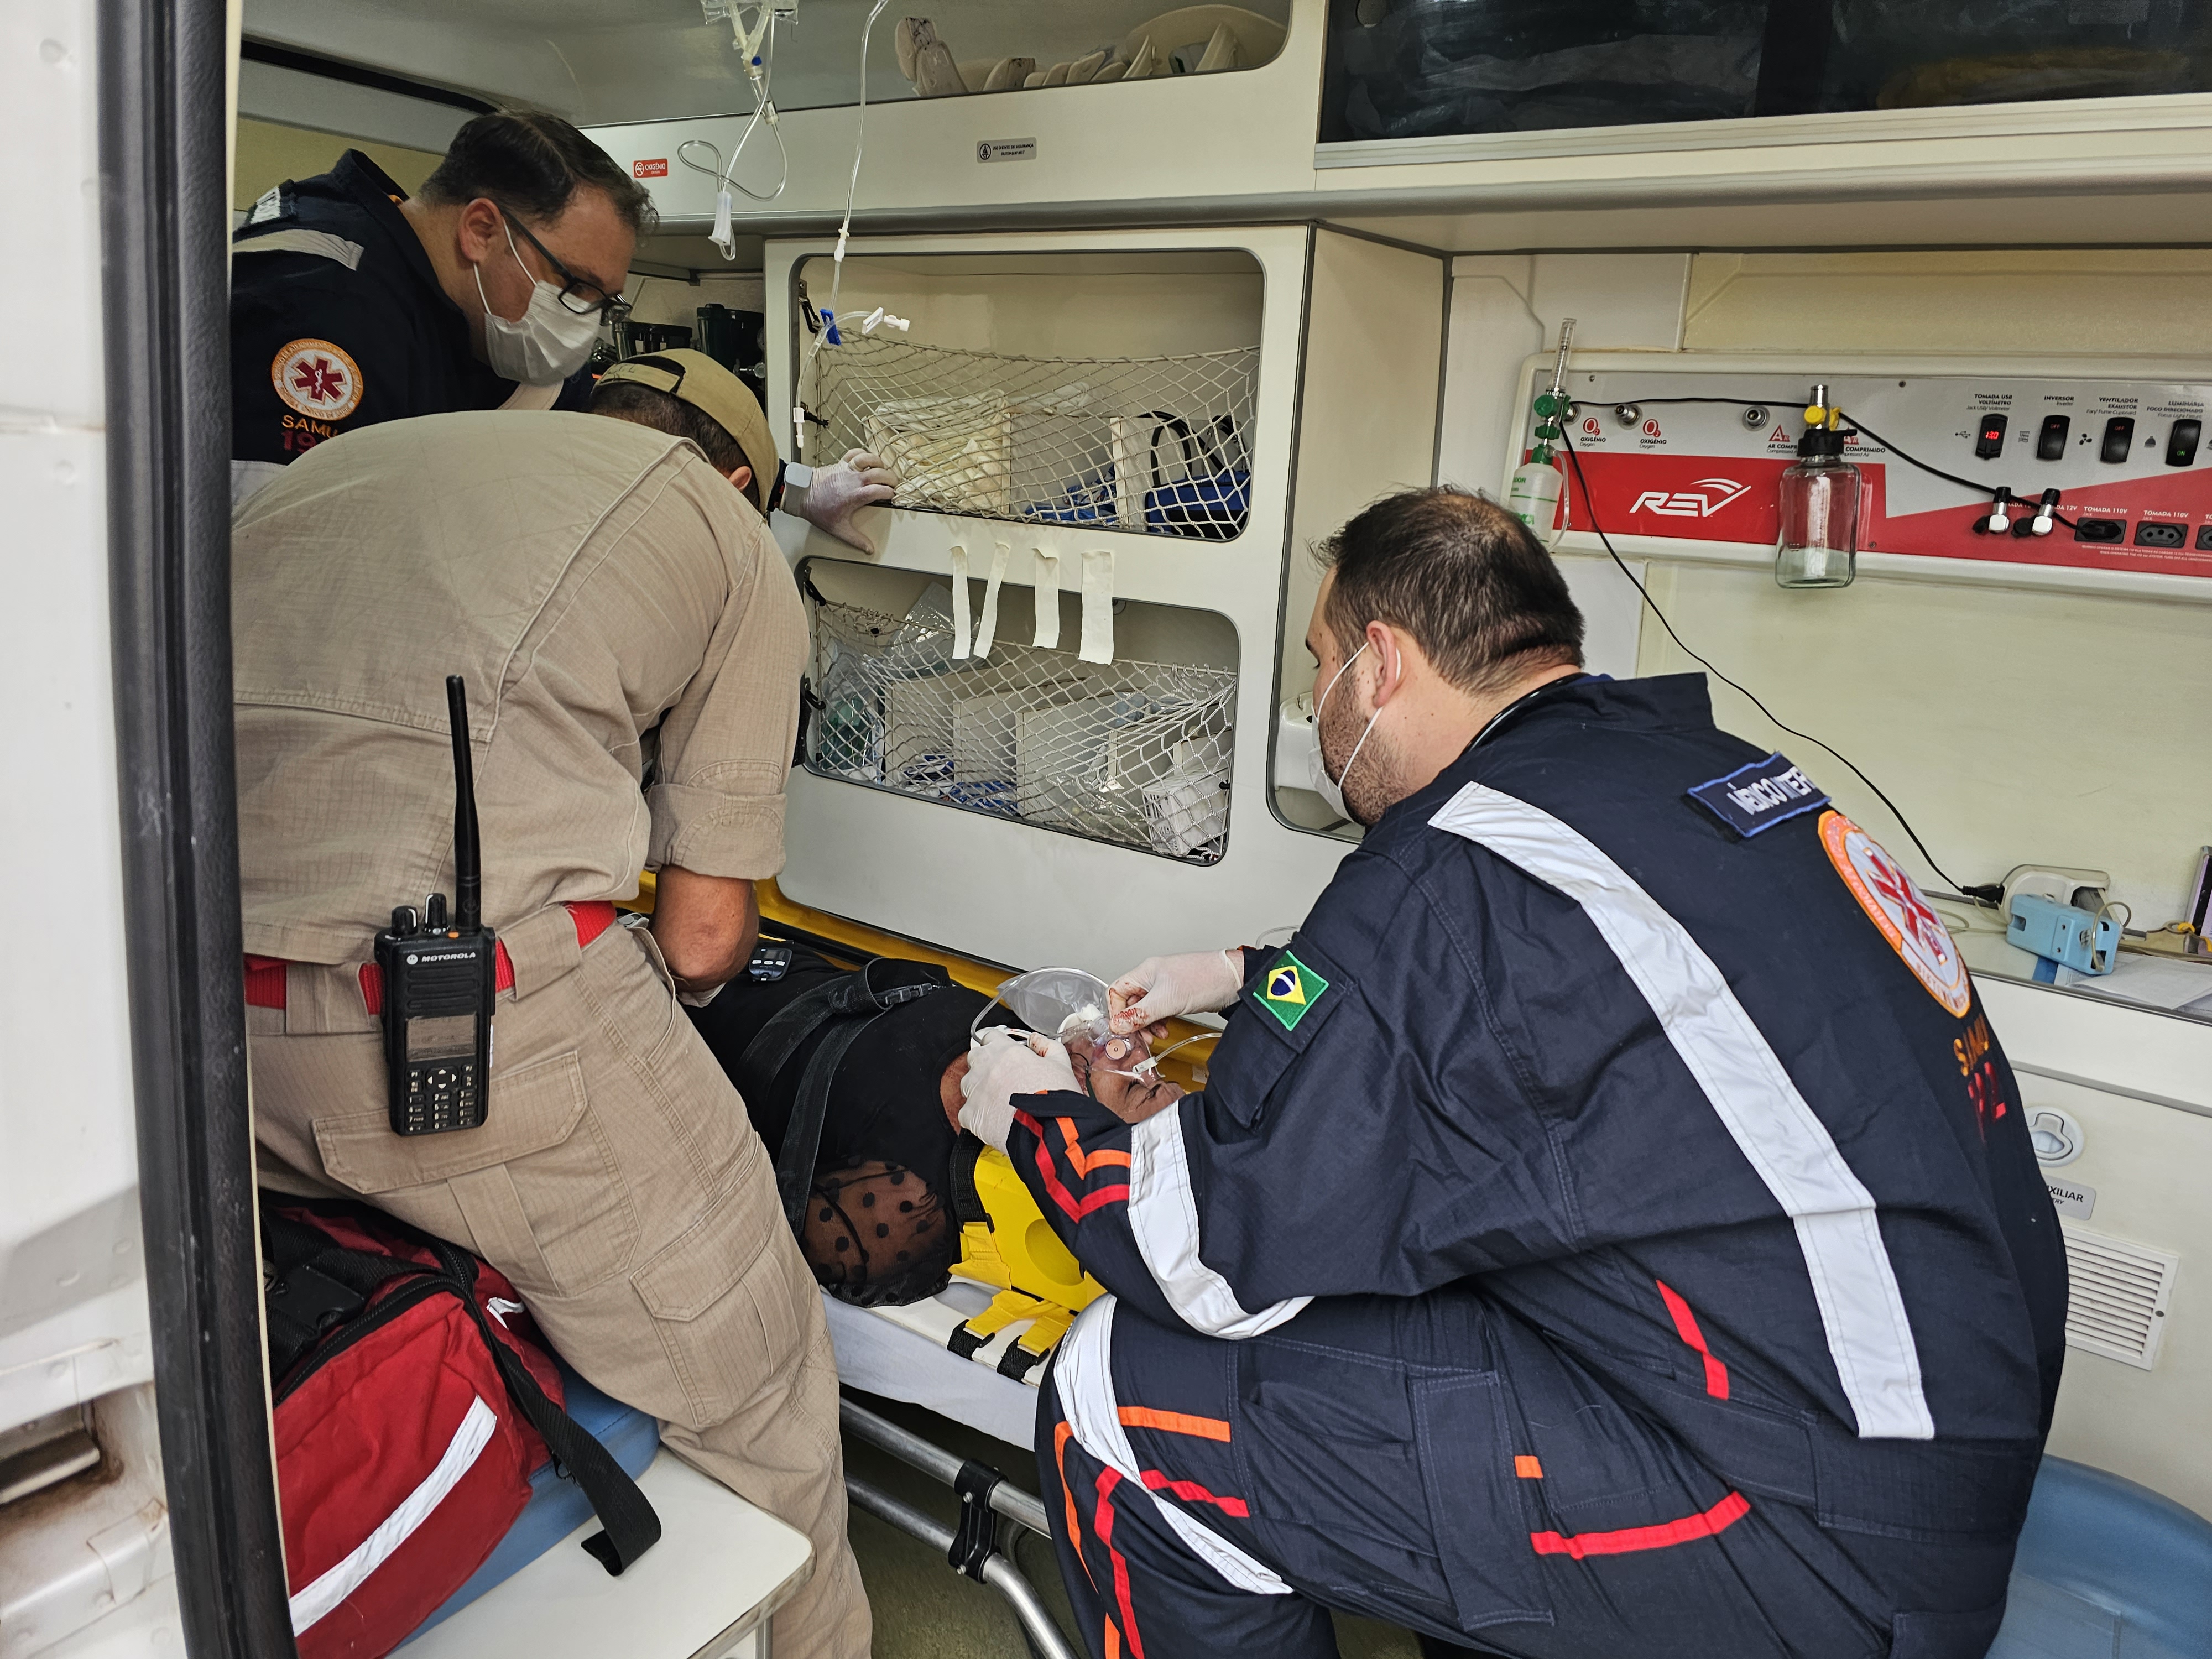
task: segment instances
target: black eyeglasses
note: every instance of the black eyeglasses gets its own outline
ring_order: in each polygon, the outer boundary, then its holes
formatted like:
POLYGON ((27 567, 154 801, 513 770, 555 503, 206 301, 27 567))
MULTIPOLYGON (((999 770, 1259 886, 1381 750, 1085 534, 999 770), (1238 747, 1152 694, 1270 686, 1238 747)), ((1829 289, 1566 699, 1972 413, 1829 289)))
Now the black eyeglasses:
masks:
POLYGON ((564 284, 559 297, 563 307, 579 316, 601 313, 619 300, 619 292, 611 294, 594 282, 575 276, 528 228, 516 215, 501 204, 501 210, 508 226, 521 234, 562 279, 564 284))

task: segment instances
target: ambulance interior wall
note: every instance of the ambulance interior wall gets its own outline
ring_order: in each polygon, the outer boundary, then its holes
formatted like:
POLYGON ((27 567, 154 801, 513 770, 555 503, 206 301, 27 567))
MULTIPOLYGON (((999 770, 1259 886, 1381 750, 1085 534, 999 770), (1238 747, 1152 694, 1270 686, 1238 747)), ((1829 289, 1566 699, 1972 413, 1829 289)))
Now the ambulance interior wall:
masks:
MULTIPOLYGON (((2212 580, 2202 605, 2111 593, 2067 594, 1862 578, 1844 591, 1784 592, 1765 570, 1653 560, 1650 591, 1687 641, 1790 722, 1836 744, 1882 784, 1954 878, 1984 884, 2027 862, 2104 868, 2139 922, 2158 927, 2177 915, 2200 847, 2212 838, 2212 770, 2201 764, 2206 708, 2212 708, 2212 580)), ((2212 252, 1474 256, 1456 259, 1439 477, 1500 491, 1522 361, 1554 341, 1559 316, 1577 318, 1576 346, 1592 350, 1770 352, 1813 381, 1862 354, 2032 356, 2063 374, 2068 356, 2168 356, 2177 374, 2199 374, 2212 352, 2212 319, 2190 299, 2212 274, 2212 252)), ((1883 807, 1833 759, 1771 727, 1735 693, 1713 685, 1722 725, 1790 754, 1926 884, 1942 887, 1883 807)), ((1636 665, 1645 674, 1695 669, 1646 613, 1636 665)))
MULTIPOLYGON (((2204 764, 2212 688, 2212 604, 1862 578, 1844 591, 1784 592, 1765 570, 1650 559, 1646 580, 1684 637, 1792 723, 1835 743, 1881 783, 1960 881, 1990 882, 2026 861, 2106 868, 2139 921, 2158 926, 2175 915, 2198 848, 2212 838, 2212 770, 2204 764)), ((2212 253, 2193 251, 1479 256, 1455 259, 1438 463, 1441 478, 1500 490, 1522 362, 1555 342, 1559 318, 1576 318, 1576 344, 1595 350, 1774 352, 1815 379, 1859 354, 2032 356, 2063 374, 2069 356, 2168 356, 2177 374, 2199 374, 2212 352, 2212 320, 2193 300, 2212 272, 2212 253)), ((2083 1153, 2062 1175, 2097 1191, 2091 1229, 2183 1256, 2152 1370, 2069 1349, 2051 1451, 2118 1472, 2212 1516, 2212 1223, 2203 1200, 2212 1145, 2212 1030, 2199 1027, 2205 1058, 2196 1097, 2171 1104, 2028 1072, 2020 1077, 2026 1107, 2064 1109, 2082 1126, 2083 1153)), ((1790 755, 1926 883, 1940 885, 1871 793, 1826 754, 1771 726, 1736 694, 1715 684, 1715 712, 1723 726, 1790 755)), ((1632 667, 1646 675, 1695 669, 1645 611, 1632 667)), ((1571 578, 1601 593, 1623 580, 1604 559, 1568 556, 1571 578)), ((2014 1021, 1997 1031, 2016 1060, 2034 1063, 2039 1032, 2014 1021)))

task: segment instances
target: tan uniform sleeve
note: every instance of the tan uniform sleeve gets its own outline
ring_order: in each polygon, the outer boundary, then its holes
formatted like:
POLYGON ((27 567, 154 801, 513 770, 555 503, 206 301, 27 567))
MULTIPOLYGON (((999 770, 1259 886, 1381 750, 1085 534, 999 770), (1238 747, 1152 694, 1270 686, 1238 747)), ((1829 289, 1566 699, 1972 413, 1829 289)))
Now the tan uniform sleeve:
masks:
POLYGON ((668 714, 661 729, 657 781, 647 794, 651 819, 648 864, 672 865, 705 875, 757 880, 773 877, 783 867, 786 786, 797 738, 799 682, 809 646, 805 614, 791 572, 764 526, 731 491, 726 516, 715 513, 715 530, 734 544, 733 580, 726 611, 714 630, 701 671, 668 714))

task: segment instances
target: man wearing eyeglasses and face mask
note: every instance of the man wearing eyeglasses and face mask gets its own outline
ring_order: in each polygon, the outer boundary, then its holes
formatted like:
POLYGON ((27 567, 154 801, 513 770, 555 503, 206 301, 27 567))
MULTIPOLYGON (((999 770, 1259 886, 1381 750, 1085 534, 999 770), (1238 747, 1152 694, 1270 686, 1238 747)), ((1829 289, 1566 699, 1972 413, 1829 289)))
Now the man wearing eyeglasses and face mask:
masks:
MULTIPOLYGON (((307 448, 379 422, 466 410, 586 408, 591 387, 584 371, 609 306, 620 298, 637 239, 655 220, 649 193, 574 126, 554 115, 499 112, 476 118, 459 130, 443 161, 412 199, 361 151, 349 151, 329 173, 278 185, 260 198, 234 238, 231 316, 234 507, 307 448)), ((874 548, 853 521, 858 508, 890 500, 894 478, 874 458, 857 451, 837 466, 769 480, 769 507, 792 512, 865 551, 874 548)))

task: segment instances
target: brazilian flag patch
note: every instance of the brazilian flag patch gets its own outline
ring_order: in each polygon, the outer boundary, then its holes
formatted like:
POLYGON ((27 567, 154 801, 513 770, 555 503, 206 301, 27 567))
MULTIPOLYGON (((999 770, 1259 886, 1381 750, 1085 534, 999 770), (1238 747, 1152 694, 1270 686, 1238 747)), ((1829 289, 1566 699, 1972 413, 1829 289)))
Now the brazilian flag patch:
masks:
POLYGON ((1257 1001, 1288 1030, 1292 1030, 1328 991, 1330 981, 1286 951, 1266 973, 1257 989, 1257 1001))

